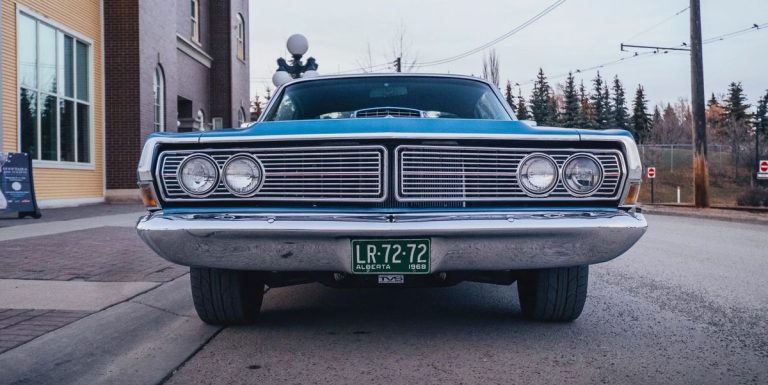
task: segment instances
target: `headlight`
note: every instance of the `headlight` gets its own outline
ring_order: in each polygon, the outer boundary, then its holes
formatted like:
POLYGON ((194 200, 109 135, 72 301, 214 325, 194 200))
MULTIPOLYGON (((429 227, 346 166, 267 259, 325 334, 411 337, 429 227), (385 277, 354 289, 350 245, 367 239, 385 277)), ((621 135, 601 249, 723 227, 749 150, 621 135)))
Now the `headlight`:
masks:
POLYGON ((195 196, 204 196, 213 191, 218 183, 218 168, 214 160, 207 155, 195 154, 185 159, 180 166, 177 176, 181 187, 188 193, 195 196))
POLYGON ((225 165, 222 172, 222 177, 225 185, 232 194, 239 196, 249 196, 256 192, 260 186, 263 179, 263 175, 262 168, 259 162, 250 155, 240 154, 232 157, 225 165))
POLYGON ((557 166, 554 160, 546 154, 535 153, 528 156, 522 160, 518 169, 518 179, 521 186, 528 195, 535 196, 544 196, 553 190, 557 184, 558 170, 557 166))
POLYGON ((584 154, 577 154, 570 157, 565 163, 563 167, 563 179, 565 187, 575 196, 584 196, 589 195, 598 189, 602 181, 603 173, 600 163, 592 155, 584 154))

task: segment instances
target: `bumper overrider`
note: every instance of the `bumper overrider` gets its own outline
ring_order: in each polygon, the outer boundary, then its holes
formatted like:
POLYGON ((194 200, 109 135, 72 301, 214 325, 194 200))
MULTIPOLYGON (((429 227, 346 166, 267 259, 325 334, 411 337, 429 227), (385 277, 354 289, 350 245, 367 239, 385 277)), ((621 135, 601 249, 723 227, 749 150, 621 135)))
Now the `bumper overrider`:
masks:
POLYGON ((631 211, 617 210, 612 211, 566 211, 486 213, 372 214, 235 214, 231 213, 209 214, 175 214, 159 211, 146 215, 138 221, 137 230, 142 239, 163 258, 180 265, 229 269, 271 271, 303 271, 352 272, 352 239, 431 238, 431 272, 534 269, 592 264, 608 261, 621 255, 639 240, 646 230, 647 223, 643 215, 631 211))

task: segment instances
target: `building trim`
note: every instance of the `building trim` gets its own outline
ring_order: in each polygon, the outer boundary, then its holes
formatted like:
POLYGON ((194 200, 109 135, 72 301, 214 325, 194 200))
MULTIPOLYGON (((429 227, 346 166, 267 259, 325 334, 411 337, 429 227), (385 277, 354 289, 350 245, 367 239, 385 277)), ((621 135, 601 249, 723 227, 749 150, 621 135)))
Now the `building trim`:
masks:
POLYGON ((87 198, 78 198, 56 199, 48 199, 38 200, 38 206, 42 209, 47 209, 69 207, 73 207, 103 203, 105 202, 104 197, 89 197, 87 198))
POLYGON ((213 62, 213 58, 196 44, 190 41, 184 37, 179 34, 176 34, 177 40, 177 49, 190 57, 206 67, 211 69, 213 62))
MULTIPOLYGON (((3 103, 4 90, 0 89, 0 152, 3 152, 4 146, 3 147, 5 134, 2 128, 4 104, 3 103)), ((3 43, 4 39, 3 32, 3 18, 0 14, 0 68, 2 68, 4 64, 3 56, 4 54, 3 43)), ((0 0, 0 12, 2 8, 2 2, 5 0, 0 0)), ((18 69, 15 70, 18 71, 18 69)), ((18 90, 15 91, 18 92, 18 90)))
POLYGON ((101 115, 102 131, 101 142, 102 170, 102 196, 106 196, 107 178, 107 160, 106 149, 107 143, 106 139, 107 135, 106 129, 107 125, 106 121, 107 117, 106 104, 106 46, 105 23, 105 0, 100 0, 100 30, 101 72, 100 80, 101 82, 101 105, 102 111, 101 115))

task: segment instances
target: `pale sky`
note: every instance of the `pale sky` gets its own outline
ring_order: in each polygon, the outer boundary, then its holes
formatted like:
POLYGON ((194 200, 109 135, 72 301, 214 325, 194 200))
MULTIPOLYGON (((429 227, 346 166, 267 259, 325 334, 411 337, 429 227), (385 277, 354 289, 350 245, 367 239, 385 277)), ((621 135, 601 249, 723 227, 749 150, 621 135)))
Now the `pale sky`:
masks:
MULTIPOLYGON (((504 34, 552 4, 556 0, 477 0, 469 1, 401 0, 373 1, 362 0, 278 1, 252 1, 250 10, 251 90, 262 95, 276 68, 275 59, 287 55, 284 42, 293 33, 303 33, 309 40, 309 55, 317 58, 320 74, 357 69, 368 60, 368 48, 370 44, 373 65, 394 61, 393 47, 399 30, 404 29, 410 59, 425 62, 450 57, 484 44, 504 34)), ((500 58, 502 88, 507 79, 522 84, 522 91, 527 100, 530 95, 530 83, 541 66, 549 77, 554 77, 579 68, 586 68, 633 55, 618 49, 621 42, 642 45, 677 46, 688 40, 688 12, 672 16, 688 6, 689 0, 567 0, 562 5, 529 27, 494 46, 500 58), (627 40, 670 17, 668 21, 632 39, 627 40)), ((711 92, 724 93, 732 80, 742 82, 751 105, 768 90, 768 28, 704 46, 705 68, 705 85, 708 99, 711 92)), ((624 83, 630 100, 638 83, 644 84, 651 103, 672 102, 690 95, 690 59, 686 52, 640 57, 600 69, 602 76, 612 78, 617 74, 624 83)), ((704 39, 768 23, 768 0, 702 0, 702 22, 704 39)), ((431 72, 481 75, 483 56, 483 52, 446 64, 418 69, 417 72, 431 72)), ((582 74, 586 85, 596 75, 593 70, 582 74)), ((550 79, 553 84, 565 79, 550 79)))

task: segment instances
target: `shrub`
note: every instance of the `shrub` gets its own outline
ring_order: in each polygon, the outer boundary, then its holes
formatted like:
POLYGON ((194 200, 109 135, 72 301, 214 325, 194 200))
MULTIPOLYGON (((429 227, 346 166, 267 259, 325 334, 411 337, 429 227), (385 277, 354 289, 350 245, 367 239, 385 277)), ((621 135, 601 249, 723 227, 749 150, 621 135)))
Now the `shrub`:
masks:
POLYGON ((751 206, 755 207, 760 206, 764 206, 768 207, 768 189, 764 189, 759 187, 752 187, 747 190, 741 194, 737 197, 737 206, 751 206))

